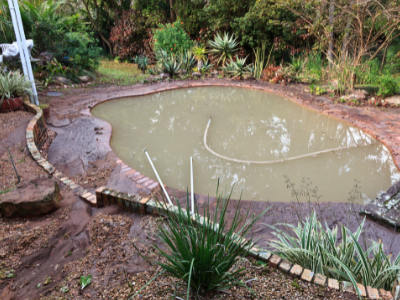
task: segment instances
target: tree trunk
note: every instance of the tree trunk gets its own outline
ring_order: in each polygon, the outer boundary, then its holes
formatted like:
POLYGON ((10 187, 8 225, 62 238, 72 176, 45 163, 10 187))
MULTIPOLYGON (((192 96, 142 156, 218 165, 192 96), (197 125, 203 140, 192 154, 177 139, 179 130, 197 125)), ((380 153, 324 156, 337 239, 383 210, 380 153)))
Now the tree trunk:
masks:
POLYGON ((385 48, 384 53, 382 60, 380 71, 382 72, 383 68, 385 64, 387 52, 389 44, 390 43, 388 43, 385 48))
POLYGON ((331 27, 329 43, 328 55, 328 59, 331 66, 332 66, 333 62, 333 51, 334 39, 333 30, 334 20, 335 4, 335 0, 331 0, 329 10, 329 26, 331 27))
POLYGON ((170 9, 171 21, 174 22, 176 21, 176 15, 174 5, 175 7, 175 0, 169 0, 170 5, 170 9))
POLYGON ((197 64, 198 72, 200 72, 201 68, 202 70, 203 64, 203 60, 201 59, 199 60, 198 60, 197 64))
POLYGON ((352 19, 349 15, 346 26, 344 39, 342 44, 341 57, 342 64, 346 56, 347 47, 349 36, 349 30, 351 25, 352 19))

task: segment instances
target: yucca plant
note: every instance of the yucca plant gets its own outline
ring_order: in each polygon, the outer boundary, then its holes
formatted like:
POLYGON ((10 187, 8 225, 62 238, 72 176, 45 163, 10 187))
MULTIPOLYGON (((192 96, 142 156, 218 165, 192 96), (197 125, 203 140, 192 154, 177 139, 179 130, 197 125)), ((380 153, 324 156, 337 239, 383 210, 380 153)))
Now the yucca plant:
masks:
POLYGON ((217 59, 217 60, 218 65, 221 61, 223 65, 225 65, 225 61, 232 58, 232 54, 236 51, 238 50, 238 46, 239 44, 233 34, 230 37, 229 34, 225 32, 223 36, 224 37, 221 37, 218 32, 214 38, 214 41, 208 41, 209 46, 210 44, 211 49, 209 52, 214 55, 217 59))
POLYGON ((167 51, 162 50, 158 50, 155 55, 157 62, 157 68, 161 71, 159 72, 167 73, 172 77, 178 74, 179 71, 181 66, 180 62, 178 62, 176 56, 172 54, 168 55, 167 51))
POLYGON ((192 52, 194 56, 194 57, 197 61, 197 67, 199 72, 200 72, 203 66, 203 62, 205 61, 206 57, 207 51, 205 46, 196 46, 192 48, 192 52))
POLYGON ((21 71, 14 71, 16 72, 11 72, 4 74, 0 73, 0 108, 4 99, 11 99, 17 96, 21 96, 24 94, 32 95, 32 89, 31 82, 25 78, 26 77, 19 72, 21 71))
POLYGON ((149 63, 148 58, 146 56, 140 55, 141 56, 136 56, 136 57, 132 59, 135 64, 137 64, 138 68, 143 72, 144 75, 148 67, 149 63))
POLYGON ((196 63, 196 60, 191 51, 189 50, 184 51, 182 50, 177 57, 180 64, 180 68, 184 70, 189 73, 190 73, 196 63))
POLYGON ((245 63, 247 59, 247 57, 243 58, 238 58, 240 57, 236 56, 236 60, 230 60, 230 62, 223 69, 224 71, 233 76, 241 79, 246 75, 253 75, 251 65, 245 65, 245 63))
POLYGON ((210 63, 208 59, 203 63, 201 71, 203 74, 210 70, 214 65, 211 63, 210 63))
POLYGON ((357 293, 360 293, 355 283, 360 283, 366 286, 371 286, 375 288, 382 288, 386 290, 391 290, 394 283, 400 273, 400 253, 392 263, 391 260, 391 254, 385 255, 382 242, 372 242, 372 244, 368 249, 364 250, 358 241, 362 232, 365 218, 354 233, 344 226, 340 226, 342 242, 338 243, 338 225, 331 230, 325 222, 325 228, 317 219, 315 212, 313 214, 303 222, 299 223, 297 227, 290 224, 279 224, 284 225, 290 229, 294 235, 291 235, 275 227, 270 226, 276 231, 272 233, 279 239, 269 242, 276 249, 275 253, 288 260, 303 267, 311 270, 315 273, 319 273, 343 281, 348 281, 352 283, 357 293))
MULTIPOLYGON (((170 276, 181 279, 188 285, 187 299, 189 299, 190 288, 196 295, 211 291, 221 291, 237 285, 245 286, 240 281, 240 277, 243 273, 243 268, 238 269, 232 268, 238 261, 240 256, 246 256, 253 243, 251 239, 244 239, 254 224, 268 209, 257 217, 253 215, 249 216, 249 211, 241 217, 239 208, 240 200, 234 211, 234 215, 230 226, 227 225, 227 212, 230 201, 231 193, 223 196, 218 194, 214 212, 210 211, 209 202, 205 203, 202 216, 196 204, 194 210, 196 214, 191 214, 189 210, 182 209, 177 198, 176 200, 177 206, 173 211, 169 209, 166 210, 167 221, 158 225, 159 236, 165 245, 166 251, 157 247, 159 254, 165 258, 167 263, 157 262, 170 276)), ((187 199, 187 207, 189 207, 189 193, 187 199)))

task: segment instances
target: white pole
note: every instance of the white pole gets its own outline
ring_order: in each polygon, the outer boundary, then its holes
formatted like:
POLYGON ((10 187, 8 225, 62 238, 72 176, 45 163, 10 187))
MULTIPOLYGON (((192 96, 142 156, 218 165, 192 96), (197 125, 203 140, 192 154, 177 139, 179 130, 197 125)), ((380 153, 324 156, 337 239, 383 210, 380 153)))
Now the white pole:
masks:
POLYGON ((194 197, 193 180, 193 159, 194 158, 190 157, 190 164, 191 180, 191 212, 194 213, 194 197))
POLYGON ((167 199, 170 205, 173 205, 172 201, 171 201, 169 196, 156 170, 148 153, 147 150, 144 150, 145 153, 148 159, 155 174, 159 183, 160 184, 167 199))
POLYGON ((30 61, 30 56, 26 44, 26 40, 22 23, 18 2, 18 0, 8 0, 9 7, 16 38, 22 66, 24 74, 30 81, 32 85, 32 91, 33 95, 31 98, 31 102, 37 105, 39 105, 37 93, 34 78, 32 69, 30 61))

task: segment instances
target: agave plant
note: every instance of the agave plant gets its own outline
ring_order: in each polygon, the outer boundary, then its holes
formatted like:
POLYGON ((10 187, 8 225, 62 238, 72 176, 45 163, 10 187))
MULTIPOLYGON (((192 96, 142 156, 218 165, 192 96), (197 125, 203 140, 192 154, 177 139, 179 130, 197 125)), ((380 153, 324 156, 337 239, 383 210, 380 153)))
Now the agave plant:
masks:
POLYGON ((339 243, 338 231, 339 227, 337 225, 331 230, 325 222, 325 228, 317 219, 315 212, 297 227, 290 224, 283 224, 293 232, 294 236, 287 233, 275 227, 271 227, 276 231, 272 233, 279 239, 271 242, 271 246, 275 247, 277 254, 294 263, 311 270, 315 273, 319 273, 339 280, 351 282, 359 295, 359 291, 355 283, 362 283, 363 285, 390 290, 400 273, 400 254, 391 262, 391 254, 385 255, 381 241, 377 242, 372 241, 371 246, 365 251, 358 241, 362 232, 365 218, 354 233, 344 226, 340 225, 341 235, 341 242, 339 243))
POLYGON ((138 65, 138 67, 143 73, 144 74, 148 67, 149 63, 148 58, 146 56, 140 55, 141 56, 136 56, 136 57, 132 59, 134 63, 138 65))
POLYGON ((202 67, 201 72, 204 73, 211 69, 214 65, 213 64, 208 61, 210 60, 206 60, 203 64, 202 67))
POLYGON ((232 58, 232 54, 236 51, 238 50, 238 45, 237 38, 235 38, 233 34, 230 36, 225 32, 222 38, 217 32, 217 34, 214 39, 214 41, 208 41, 208 45, 209 44, 211 48, 210 53, 216 56, 218 65, 222 60, 222 64, 225 65, 225 61, 232 58))
POLYGON ((161 70, 163 73, 167 73, 172 77, 177 75, 180 69, 180 64, 177 60, 175 56, 172 53, 171 55, 167 57, 168 58, 162 60, 161 65, 161 70))
POLYGON ((236 56, 236 60, 230 60, 230 62, 222 69, 226 72, 234 77, 239 77, 237 78, 241 79, 246 75, 252 75, 253 73, 252 65, 247 65, 246 67, 245 63, 247 59, 247 57, 243 58, 238 58, 240 57, 236 56))
POLYGON ((200 72, 203 66, 203 63, 206 57, 207 50, 206 49, 204 46, 195 46, 192 50, 194 57, 197 61, 197 67, 199 72, 200 72))
POLYGON ((181 51, 178 56, 178 60, 180 64, 181 69, 184 70, 189 73, 191 71, 194 66, 196 62, 196 60, 195 58, 190 50, 185 50, 187 51, 181 51))
POLYGON ((31 81, 27 80, 25 76, 20 73, 20 71, 16 71, 14 72, 10 72, 6 74, 0 73, 0 108, 4 99, 11 99, 17 96, 20 96, 24 94, 32 95, 32 90, 31 81))

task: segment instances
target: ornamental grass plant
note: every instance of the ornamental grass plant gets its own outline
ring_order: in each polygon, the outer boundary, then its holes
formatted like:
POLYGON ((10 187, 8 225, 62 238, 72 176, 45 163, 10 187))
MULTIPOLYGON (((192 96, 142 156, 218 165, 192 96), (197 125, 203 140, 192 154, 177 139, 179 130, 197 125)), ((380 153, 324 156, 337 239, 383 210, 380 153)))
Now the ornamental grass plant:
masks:
MULTIPOLYGON (((164 242, 166 249, 157 248, 160 255, 165 258, 167 262, 157 262, 168 275, 181 279, 187 287, 187 300, 191 291, 196 296, 212 291, 222 291, 237 285, 246 286, 240 282, 240 277, 244 270, 235 266, 241 257, 246 256, 253 245, 252 239, 244 239, 249 233, 254 224, 268 209, 258 216, 249 216, 249 212, 240 215, 240 200, 234 210, 233 219, 228 223, 227 213, 231 194, 217 196, 215 210, 211 211, 209 202, 205 203, 202 214, 196 204, 193 213, 182 208, 176 198, 177 207, 166 209, 166 220, 159 225, 159 238, 164 242)), ((187 207, 189 207, 189 193, 187 199, 187 207)))
POLYGON ((311 270, 315 273, 319 273, 338 280, 351 282, 355 288, 356 292, 359 293, 356 283, 360 283, 365 286, 369 286, 386 290, 391 290, 400 273, 400 254, 392 261, 391 254, 386 255, 384 251, 384 246, 381 241, 371 241, 371 245, 365 249, 361 246, 359 240, 362 233, 365 218, 361 223, 355 232, 351 232, 345 225, 334 226, 331 230, 325 222, 325 228, 313 212, 310 216, 296 226, 289 224, 279 224, 289 228, 292 234, 287 233, 277 227, 270 226, 276 231, 272 233, 278 238, 269 243, 276 249, 275 253, 295 264, 299 264, 303 267, 311 270))
POLYGON ((4 99, 11 99, 18 96, 25 94, 32 95, 32 89, 31 82, 25 78, 25 76, 18 71, 13 72, 5 73, 0 73, 0 108, 4 99))

